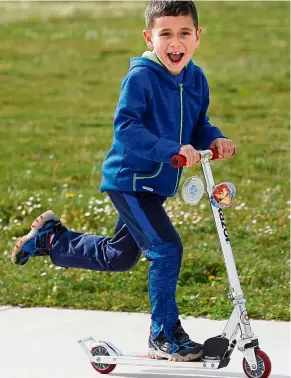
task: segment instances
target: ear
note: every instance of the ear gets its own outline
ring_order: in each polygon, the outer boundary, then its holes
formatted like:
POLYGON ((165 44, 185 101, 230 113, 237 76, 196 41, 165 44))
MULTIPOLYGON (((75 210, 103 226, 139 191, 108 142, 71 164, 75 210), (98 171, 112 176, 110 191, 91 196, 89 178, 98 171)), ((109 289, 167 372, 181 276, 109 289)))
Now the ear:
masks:
POLYGON ((151 32, 148 30, 143 30, 143 36, 149 49, 153 49, 154 47, 153 48, 152 36, 151 32))
POLYGON ((200 40, 202 32, 202 28, 198 28, 197 32, 196 33, 196 39, 194 43, 195 44, 195 48, 199 47, 200 43, 200 40))

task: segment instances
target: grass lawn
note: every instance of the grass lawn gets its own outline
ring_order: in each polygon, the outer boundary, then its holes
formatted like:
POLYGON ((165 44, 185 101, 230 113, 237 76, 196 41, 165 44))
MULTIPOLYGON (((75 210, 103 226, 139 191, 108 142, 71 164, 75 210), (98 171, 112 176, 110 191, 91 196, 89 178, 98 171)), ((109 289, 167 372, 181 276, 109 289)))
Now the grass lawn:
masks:
MULTIPOLYGON (((0 305, 8 304, 22 306, 49 306, 123 311, 149 311, 147 280, 148 262, 143 258, 131 272, 112 274, 54 267, 49 258, 35 259, 23 267, 14 267, 8 257, 17 237, 28 231, 32 220, 47 208, 52 208, 70 228, 83 232, 112 235, 116 214, 106 196, 99 193, 100 167, 111 143, 113 114, 119 94, 120 83, 127 71, 130 57, 140 55, 146 49, 142 37, 144 4, 140 2, 54 3, 0 3, 0 78, 1 82, 0 103, 0 231, 0 305)), ((203 38, 194 60, 207 74, 211 90, 210 116, 213 124, 221 127, 226 135, 234 140, 238 153, 233 159, 212 163, 216 182, 232 181, 238 190, 234 206, 224 211, 242 286, 247 299, 247 308, 252 318, 289 320, 289 27, 289 2, 251 2, 198 2, 203 38)), ((179 193, 175 198, 168 200, 166 206, 183 240, 185 248, 177 295, 181 314, 221 319, 228 317, 231 307, 227 299, 228 283, 209 206, 206 198, 196 207, 185 206, 179 193)), ((183 180, 193 175, 201 175, 200 167, 184 171, 183 180)))

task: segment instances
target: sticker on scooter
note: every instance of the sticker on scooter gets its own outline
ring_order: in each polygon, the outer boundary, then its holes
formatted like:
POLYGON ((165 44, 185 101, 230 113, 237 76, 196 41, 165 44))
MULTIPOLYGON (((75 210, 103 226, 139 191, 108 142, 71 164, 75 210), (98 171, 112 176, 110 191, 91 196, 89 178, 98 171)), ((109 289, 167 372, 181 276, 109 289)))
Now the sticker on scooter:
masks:
POLYGON ((197 176, 193 176, 186 180, 183 186, 182 191, 182 197, 185 203, 192 205, 197 205, 203 196, 204 192, 204 185, 202 180, 197 176))
POLYGON ((211 200, 212 205, 218 208, 223 208, 228 207, 232 204, 236 194, 236 190, 234 185, 232 183, 226 182, 215 186, 213 190, 212 189, 211 200))

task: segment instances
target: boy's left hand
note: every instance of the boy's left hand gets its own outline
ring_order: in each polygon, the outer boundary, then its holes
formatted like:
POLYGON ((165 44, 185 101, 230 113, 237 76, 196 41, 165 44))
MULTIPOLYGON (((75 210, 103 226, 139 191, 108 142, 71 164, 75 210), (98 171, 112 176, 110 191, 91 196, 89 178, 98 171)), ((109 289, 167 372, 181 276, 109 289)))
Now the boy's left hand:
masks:
POLYGON ((217 148, 219 157, 221 159, 225 159, 231 157, 234 151, 234 147, 233 143, 231 139, 221 138, 217 138, 213 140, 209 147, 210 148, 217 148))

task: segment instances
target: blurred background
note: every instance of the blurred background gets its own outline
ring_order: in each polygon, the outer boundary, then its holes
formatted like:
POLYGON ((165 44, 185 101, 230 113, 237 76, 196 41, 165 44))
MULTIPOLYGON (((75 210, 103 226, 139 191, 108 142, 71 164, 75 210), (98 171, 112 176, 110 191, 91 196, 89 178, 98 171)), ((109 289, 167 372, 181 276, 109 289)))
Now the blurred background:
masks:
MULTIPOLYGON (((35 259, 23 267, 14 267, 10 261, 10 253, 17 238, 27 232, 34 218, 51 207, 68 227, 78 231, 108 235, 113 233, 116 213, 106 196, 99 193, 100 167, 110 146, 113 133, 112 122, 121 82, 129 67, 129 58, 143 54, 146 48, 142 35, 146 2, 133 1, 79 2, 23 2, 0 2, 0 81, 0 184, 0 305, 47 306, 125 311, 149 311, 147 280, 148 262, 143 258, 130 273, 102 273, 54 267, 49 258, 35 259)), ((233 159, 212 163, 215 182, 230 181, 237 187, 237 197, 232 207, 225 210, 225 216, 250 316, 254 318, 289 320, 289 224, 290 214, 289 179, 289 142, 290 2, 197 2, 203 34, 200 47, 193 59, 206 72, 211 90, 211 104, 209 113, 212 124, 220 127, 235 142, 237 154, 233 159)), ((178 194, 166 202, 166 207, 184 242, 184 257, 177 295, 181 313, 220 319, 227 318, 232 308, 227 299, 228 283, 207 198, 195 207, 185 205, 178 194)), ((201 175, 200 167, 184 171, 182 182, 192 175, 201 175)))

